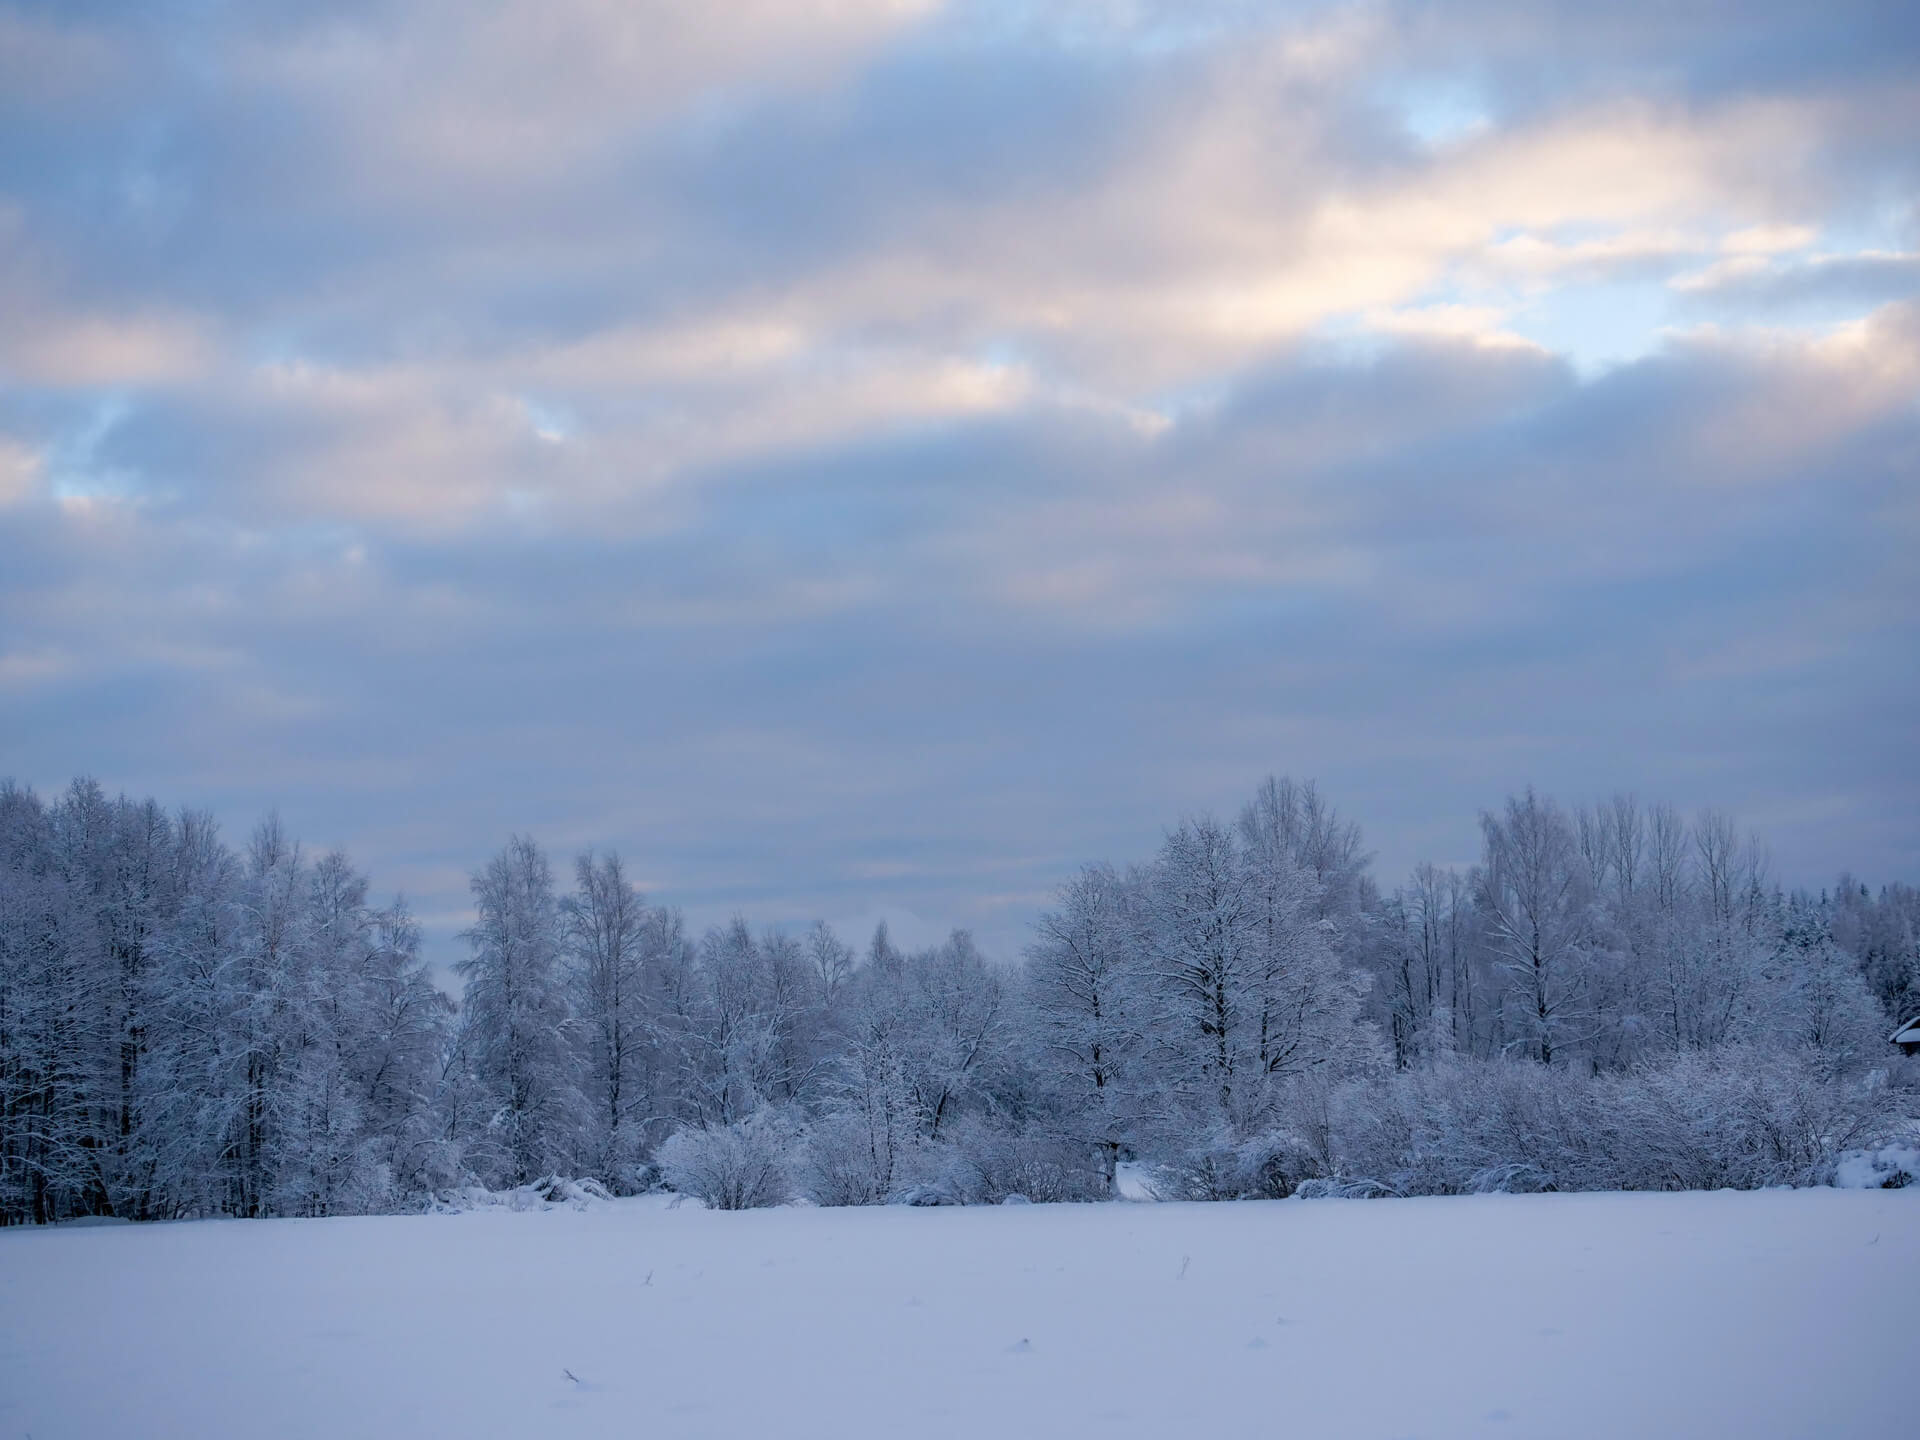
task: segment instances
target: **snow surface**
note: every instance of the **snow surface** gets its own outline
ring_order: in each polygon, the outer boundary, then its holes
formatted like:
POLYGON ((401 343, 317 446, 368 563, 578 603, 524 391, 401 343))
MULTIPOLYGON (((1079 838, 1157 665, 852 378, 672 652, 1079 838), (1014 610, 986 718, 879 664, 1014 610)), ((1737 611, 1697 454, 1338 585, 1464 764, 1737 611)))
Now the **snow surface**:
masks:
POLYGON ((1433 1436, 1879 1436, 1906 1433, 1920 1350, 1912 1293, 1920 1268, 1920 1192, 1902 1191, 1530 1196, 1449 1199, 713 1213, 648 1199, 540 1212, 0 1231, 0 1440, 76 1437, 618 1437, 1433 1436))

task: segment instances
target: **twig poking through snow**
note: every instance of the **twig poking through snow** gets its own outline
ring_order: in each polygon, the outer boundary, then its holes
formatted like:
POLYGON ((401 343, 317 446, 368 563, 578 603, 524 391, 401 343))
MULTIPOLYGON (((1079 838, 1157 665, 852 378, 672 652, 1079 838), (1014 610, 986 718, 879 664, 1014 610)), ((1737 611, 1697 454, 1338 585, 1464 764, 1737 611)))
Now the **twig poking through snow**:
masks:
POLYGON ((1177 1278, 1184 1279, 1190 1265, 1191 1259, 1190 1255, 1183 1255, 1181 1267, 1177 1278))

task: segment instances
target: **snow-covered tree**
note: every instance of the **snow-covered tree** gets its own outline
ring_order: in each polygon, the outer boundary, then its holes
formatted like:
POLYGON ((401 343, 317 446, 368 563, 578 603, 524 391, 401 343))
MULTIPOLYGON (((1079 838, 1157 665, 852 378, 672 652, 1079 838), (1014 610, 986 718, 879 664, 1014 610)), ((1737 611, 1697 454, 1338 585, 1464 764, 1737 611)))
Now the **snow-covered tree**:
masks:
POLYGON ((1585 1005, 1585 968, 1589 957, 1591 893, 1581 866, 1573 829, 1560 808, 1528 787, 1523 796, 1509 798, 1503 814, 1482 813, 1483 855, 1477 891, 1488 922, 1491 943, 1508 978, 1507 1005, 1515 1050, 1547 1063, 1586 1037, 1592 1019, 1585 1005))
POLYGON ((576 889, 561 901, 563 942, 579 1037, 585 1051, 582 1084, 590 1109, 582 1158, 607 1183, 619 1191, 632 1184, 644 1155, 647 1119, 654 1102, 651 1085, 653 1037, 648 1007, 650 971, 657 926, 615 852, 597 857, 590 852, 576 858, 576 889))
POLYGON ((1147 1047, 1147 1008, 1145 956, 1132 891, 1108 865, 1090 865, 1060 887, 1054 908, 1040 915, 1023 974, 1025 1011, 1056 1124, 1066 1133, 1098 1153, 1106 1192, 1113 1192, 1118 1156, 1133 1143, 1139 1118, 1143 1063, 1147 1047))
POLYGON ((537 845, 517 836, 477 873, 461 1003, 440 993, 404 902, 374 908, 368 878, 341 852, 309 855, 271 815, 236 854, 207 815, 114 797, 83 779, 48 801, 0 781, 0 1224, 76 1216, 315 1215, 407 1208, 458 1187, 594 1172, 623 1189, 666 1179, 727 1204, 782 1198, 791 1186, 822 1204, 1111 1195, 1119 1160, 1134 1156, 1192 1196, 1282 1195, 1305 1183, 1349 1193, 1801 1182, 1828 1174, 1839 1147, 1883 1135, 1914 1109, 1914 1073, 1885 1040, 1920 995, 1920 891, 1843 877, 1830 894, 1784 893, 1730 817, 1615 798, 1569 812, 1529 790, 1482 819, 1483 858, 1470 875, 1425 865, 1384 901, 1368 880, 1359 832, 1311 785, 1269 780, 1231 825, 1189 820, 1137 868, 1083 867, 1038 921, 1022 967, 1003 971, 958 930, 942 946, 903 950, 881 925, 861 957, 822 923, 803 933, 730 923, 691 943, 677 910, 644 904, 615 855, 583 855, 563 898, 537 845), (1392 1042, 1393 1067, 1375 1065, 1373 1021, 1392 1042))
POLYGON ((1832 941, 1828 917, 1821 907, 1790 900, 1776 910, 1777 943, 1764 968, 1769 990, 1767 1009, 1761 1023, 1779 1045, 1807 1047, 1831 1070, 1844 1071, 1885 1050, 1886 1021, 1856 964, 1832 941))
POLYGON ((471 1065, 493 1108, 487 1126, 499 1156, 495 1177, 515 1185, 573 1165, 584 1102, 578 1090, 570 1030, 571 1017, 560 960, 559 915, 551 868, 545 854, 530 837, 516 836, 471 879, 478 915, 465 937, 472 953, 454 967, 464 978, 471 1065))

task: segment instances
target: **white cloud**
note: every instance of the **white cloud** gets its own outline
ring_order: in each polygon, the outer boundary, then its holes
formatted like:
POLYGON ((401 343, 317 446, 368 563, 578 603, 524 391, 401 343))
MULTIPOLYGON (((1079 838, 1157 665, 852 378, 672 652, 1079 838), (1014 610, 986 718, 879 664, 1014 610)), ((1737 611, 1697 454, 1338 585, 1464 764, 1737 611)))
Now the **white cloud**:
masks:
POLYGON ((821 85, 887 38, 935 13, 939 0, 750 0, 724 6, 684 5, 668 0, 552 0, 537 7, 474 7, 455 0, 424 0, 377 10, 363 24, 334 18, 289 40, 282 31, 238 43, 228 59, 241 83, 345 123, 362 164, 350 177, 354 189, 390 202, 525 187, 544 192, 548 179, 580 165, 594 166, 684 107, 756 87, 821 85))
POLYGON ((129 385, 169 385, 201 378, 209 372, 217 352, 202 324, 187 316, 162 312, 125 315, 31 310, 19 313, 0 340, 0 373, 19 383, 61 387, 88 388, 129 385))
POLYGON ((1859 652, 1908 653, 1919 511, 1904 473, 1920 366, 1911 294, 1910 152, 1887 88, 1750 60, 1765 38, 1635 9, 1578 30, 1594 62, 1555 66, 1568 13, 1341 7, 1312 19, 1257 5, 951 13, 881 1, 728 7, 570 0, 535 10, 384 0, 315 18, 167 10, 167 45, 146 20, 52 26, 0 16, 0 94, 22 158, 1 224, 0 459, 0 686, 40 717, 21 763, 33 776, 101 767, 174 800, 298 796, 455 925, 468 861, 518 824, 567 844, 618 838, 700 912, 899 914, 1007 924, 1071 857, 1137 853, 1180 808, 1231 800, 1269 766, 1347 776, 1360 814, 1421 843, 1479 802, 1441 791, 1617 761, 1681 774, 1704 752, 1738 776, 1811 792, 1871 754, 1913 683, 1859 652), (1564 362, 1600 331, 1625 363, 1583 379, 1564 362), (1815 287, 1819 316, 1758 309, 1815 287))
POLYGON ((1507 313, 1491 307, 1450 304, 1434 304, 1398 309, 1376 309, 1368 311, 1363 318, 1368 328, 1382 333, 1412 338, 1462 340, 1481 348, 1524 350, 1546 355, 1544 348, 1507 328, 1507 313))
POLYGON ((42 482, 43 463, 39 453, 11 437, 0 433, 0 509, 19 503, 38 493, 42 482))

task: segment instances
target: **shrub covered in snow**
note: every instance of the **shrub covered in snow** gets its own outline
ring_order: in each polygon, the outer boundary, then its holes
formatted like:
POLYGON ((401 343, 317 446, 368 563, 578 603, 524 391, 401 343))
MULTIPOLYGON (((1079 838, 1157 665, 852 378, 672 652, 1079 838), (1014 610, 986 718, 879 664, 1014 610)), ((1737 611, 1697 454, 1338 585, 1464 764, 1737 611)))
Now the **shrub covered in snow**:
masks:
MULTIPOLYGON (((1620 1074, 1594 1076, 1517 1061, 1458 1062, 1351 1082, 1334 1093, 1322 1172, 1295 1183, 1302 1193, 1448 1194, 1490 1191, 1738 1189, 1826 1183, 1844 1152, 1874 1142, 1898 1126, 1900 1107, 1882 1075, 1835 1076, 1819 1053, 1725 1048, 1640 1064, 1620 1074)), ((1312 1164, 1312 1148, 1283 1133, 1268 1142, 1274 1153, 1312 1164)), ((1267 1193, 1248 1178, 1243 1194, 1267 1193)))
POLYGON ((797 1187, 809 1199, 822 1206, 880 1205, 915 1187, 933 1183, 942 1174, 944 1153, 903 1126, 896 1128, 862 1111, 829 1113, 810 1126, 792 1154, 797 1187))
POLYGON ((609 1201, 615 1197, 606 1187, 591 1179, 579 1180, 550 1175, 528 1184, 501 1190, 490 1190, 478 1185, 452 1187, 437 1195, 430 1208, 434 1213, 458 1213, 503 1208, 515 1212, 538 1211, 564 1207, 575 1210, 584 1210, 597 1203, 609 1201))
MULTIPOLYGON (((1834 1184, 1840 1188, 1857 1189, 1900 1189, 1920 1182, 1920 1143, 1888 1145, 1872 1151, 1856 1151, 1842 1157, 1835 1167, 1834 1184)), ((1913 1139, 1920 1142, 1920 1135, 1913 1139)))
POLYGON ((669 1188, 699 1198, 715 1209, 736 1210, 777 1205, 794 1198, 787 1160, 795 1139, 792 1125, 772 1109, 765 1109, 729 1125, 682 1129, 660 1146, 657 1163, 669 1188))
POLYGON ((1044 1133, 1025 1132, 981 1118, 972 1118, 955 1128, 949 1174, 955 1189, 969 1203, 997 1204, 1016 1196, 1029 1202, 1085 1201, 1104 1197, 1105 1181, 1091 1148, 1044 1133))

